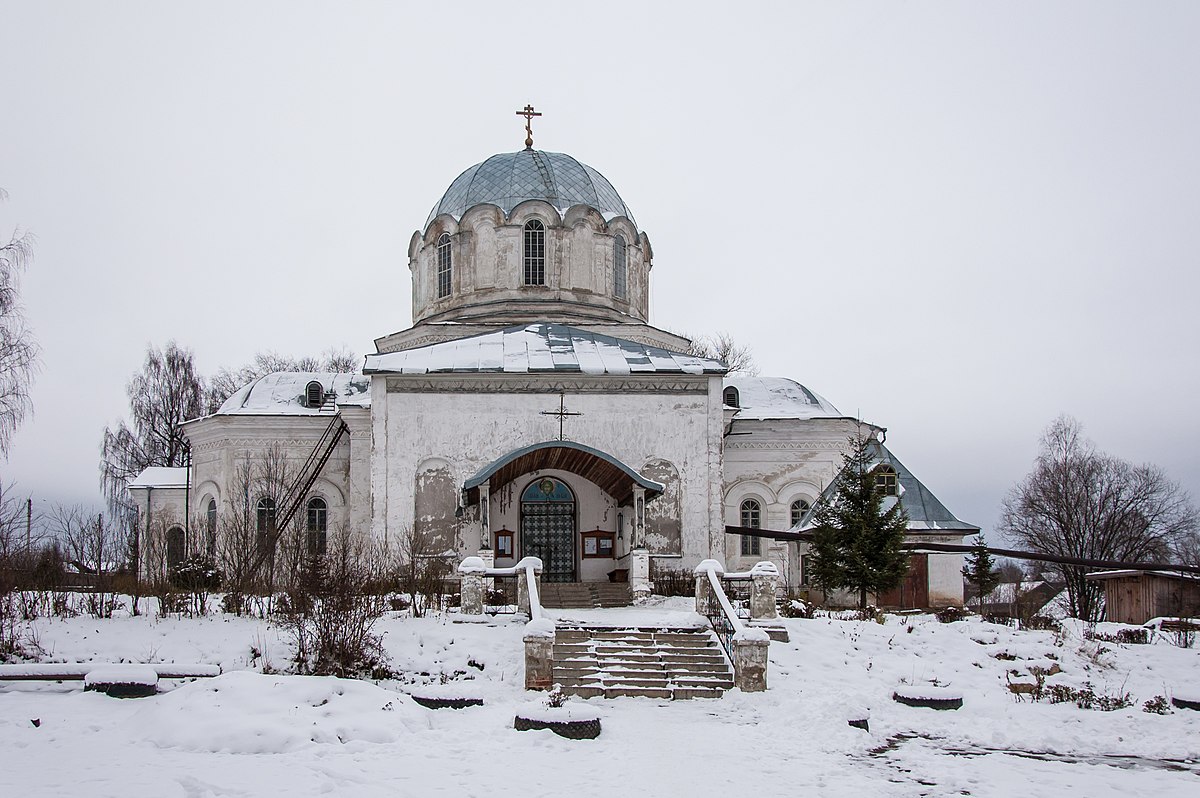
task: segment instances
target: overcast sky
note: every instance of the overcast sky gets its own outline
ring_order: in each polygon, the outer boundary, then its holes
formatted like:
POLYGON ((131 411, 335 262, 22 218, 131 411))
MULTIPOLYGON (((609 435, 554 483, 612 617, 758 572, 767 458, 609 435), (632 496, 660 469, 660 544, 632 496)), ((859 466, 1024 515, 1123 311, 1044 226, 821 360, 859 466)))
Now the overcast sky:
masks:
POLYGON ((570 153, 608 176, 653 242, 651 323, 691 334, 726 331, 751 348, 764 375, 794 377, 848 413, 888 427, 888 446, 962 519, 991 528, 1005 492, 1030 469, 1041 430, 1060 412, 1075 415, 1100 447, 1134 461, 1157 462, 1195 494, 1200 494, 1197 345, 1200 329, 1200 5, 1193 3, 516 3, 113 3, 0 1, 0 184, 11 196, 0 208, 0 237, 25 228, 37 234, 36 258, 22 285, 29 319, 43 348, 43 368, 34 388, 35 416, 21 427, 1 475, 41 501, 97 502, 100 435, 126 411, 125 385, 151 345, 174 339, 192 349, 203 372, 242 364, 260 349, 305 355, 343 344, 359 353, 411 322, 407 243, 455 175, 492 154, 521 149, 525 133, 514 111, 530 102, 546 115, 534 123, 537 148, 570 153))

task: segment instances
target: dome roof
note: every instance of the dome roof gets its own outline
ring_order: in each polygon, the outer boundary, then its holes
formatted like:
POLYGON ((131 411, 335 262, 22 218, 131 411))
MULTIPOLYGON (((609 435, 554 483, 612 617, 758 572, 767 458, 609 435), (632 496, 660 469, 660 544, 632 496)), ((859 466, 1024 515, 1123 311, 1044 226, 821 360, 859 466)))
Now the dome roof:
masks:
POLYGON ((526 149, 517 152, 498 154, 469 168, 456 178, 432 210, 426 222, 426 228, 439 214, 449 214, 459 219, 465 211, 478 204, 489 203, 499 206, 507 215, 517 204, 530 199, 544 200, 563 212, 573 205, 584 204, 594 208, 607 218, 625 216, 636 225, 631 213, 611 183, 596 170, 565 154, 526 149))

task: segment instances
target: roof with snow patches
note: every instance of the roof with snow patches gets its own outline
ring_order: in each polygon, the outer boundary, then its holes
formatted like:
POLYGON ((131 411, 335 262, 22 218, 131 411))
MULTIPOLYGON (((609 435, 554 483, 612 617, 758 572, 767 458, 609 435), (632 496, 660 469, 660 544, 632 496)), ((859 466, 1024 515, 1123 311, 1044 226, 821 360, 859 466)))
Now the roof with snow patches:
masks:
POLYGON ((738 412, 735 419, 742 420, 833 418, 846 418, 840 411, 825 399, 794 380, 775 377, 751 377, 738 374, 725 376, 724 388, 736 388, 738 392, 738 412))
MULTIPOLYGON (((898 480, 898 500, 908 514, 909 520, 908 529, 912 532, 951 532, 965 535, 978 533, 980 528, 960 520, 879 441, 873 440, 868 443, 871 470, 881 465, 889 465, 896 471, 898 480)), ((832 501, 836 495, 837 485, 845 469, 832 481, 812 507, 800 520, 792 531, 807 530, 813 528, 815 513, 822 504, 832 501)))
POLYGON ((129 481, 127 487, 133 490, 155 488, 183 488, 187 486, 188 476, 188 469, 184 467, 147 467, 133 479, 129 481))
POLYGON ((396 352, 367 355, 364 374, 506 373, 577 373, 601 375, 675 374, 722 375, 726 369, 722 362, 671 351, 559 324, 535 323, 396 352))
POLYGON ((370 405, 369 378, 361 374, 322 372, 276 372, 263 376, 244 386, 227 399, 217 411, 217 415, 315 415, 320 413, 320 408, 308 406, 305 400, 306 386, 313 381, 321 383, 324 395, 333 394, 333 400, 337 405, 366 407, 370 405))

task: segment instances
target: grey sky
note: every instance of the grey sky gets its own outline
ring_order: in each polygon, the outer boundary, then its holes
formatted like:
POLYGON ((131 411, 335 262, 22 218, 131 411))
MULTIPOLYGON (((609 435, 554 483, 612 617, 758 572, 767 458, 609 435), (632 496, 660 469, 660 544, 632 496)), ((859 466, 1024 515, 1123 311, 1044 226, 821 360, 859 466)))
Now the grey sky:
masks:
POLYGON ((0 2, 1 184, 11 195, 0 207, 0 236, 20 225, 38 235, 36 258, 23 286, 29 316, 44 349, 34 417, 20 430, 2 476, 44 500, 98 501, 98 448, 102 429, 125 413, 125 384, 151 344, 174 339, 192 348, 203 371, 242 364, 260 349, 307 355, 341 343, 365 355, 374 339, 411 321, 406 244, 451 180, 473 162, 523 146, 519 107, 530 101, 547 115, 534 123, 537 148, 570 153, 610 178, 655 245, 651 323, 684 333, 727 331, 752 348, 764 374, 795 377, 842 409, 889 427, 889 446, 959 517, 990 529, 1005 491, 1029 469, 1041 429, 1062 411, 1075 415, 1099 446, 1132 460, 1158 462, 1194 493, 1200 493, 1200 426, 1196 419, 1200 211, 1200 7, 1192 3, 568 4, 220 3, 0 2))

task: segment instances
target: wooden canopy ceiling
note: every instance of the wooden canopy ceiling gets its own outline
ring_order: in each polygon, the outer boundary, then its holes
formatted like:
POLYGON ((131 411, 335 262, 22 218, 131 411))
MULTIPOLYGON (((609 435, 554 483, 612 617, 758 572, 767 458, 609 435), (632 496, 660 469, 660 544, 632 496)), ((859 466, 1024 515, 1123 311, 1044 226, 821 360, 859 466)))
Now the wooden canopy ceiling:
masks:
POLYGON ((497 460, 464 483, 468 504, 479 502, 479 489, 483 482, 488 482, 490 491, 495 492, 515 479, 532 472, 551 469, 570 472, 591 481, 623 505, 632 502, 633 488, 637 485, 645 488, 647 501, 663 492, 663 486, 642 476, 625 464, 608 454, 571 441, 549 441, 514 451, 497 460))

